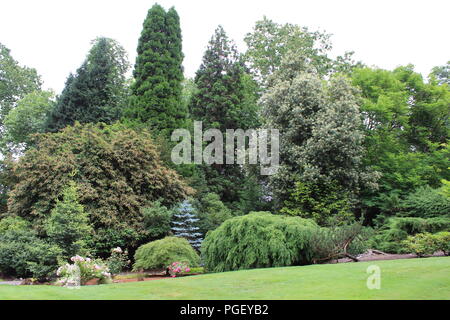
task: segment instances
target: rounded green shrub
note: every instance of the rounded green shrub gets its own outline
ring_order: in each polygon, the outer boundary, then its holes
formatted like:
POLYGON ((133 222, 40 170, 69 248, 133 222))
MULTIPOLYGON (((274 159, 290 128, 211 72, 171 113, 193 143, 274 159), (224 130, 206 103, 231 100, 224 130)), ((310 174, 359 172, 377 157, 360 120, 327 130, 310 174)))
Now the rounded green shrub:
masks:
POLYGON ((209 271, 219 272, 232 270, 297 265, 312 263, 313 253, 310 242, 312 235, 318 228, 317 224, 311 220, 301 218, 276 215, 266 212, 253 212, 246 215, 226 220, 220 227, 208 233, 202 245, 202 255, 205 267, 209 271))
POLYGON ((186 239, 175 237, 166 237, 164 239, 153 241, 139 247, 135 254, 135 262, 133 266, 133 270, 146 270, 166 268, 167 266, 176 261, 188 263, 190 267, 195 267, 199 265, 200 259, 196 251, 192 247, 186 239))

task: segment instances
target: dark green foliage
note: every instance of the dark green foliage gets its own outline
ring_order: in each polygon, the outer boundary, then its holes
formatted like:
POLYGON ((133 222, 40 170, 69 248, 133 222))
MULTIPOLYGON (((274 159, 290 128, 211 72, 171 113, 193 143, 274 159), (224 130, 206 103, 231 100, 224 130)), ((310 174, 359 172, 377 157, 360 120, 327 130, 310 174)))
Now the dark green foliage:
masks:
POLYGON ((450 199, 441 194, 440 189, 433 189, 429 186, 425 186, 420 188, 414 192, 410 194, 401 202, 400 207, 401 215, 419 217, 426 218, 444 216, 450 214, 450 199))
POLYGON ((182 62, 183 58, 181 33, 179 17, 175 9, 171 8, 166 12, 160 5, 155 4, 148 12, 138 44, 134 75, 135 81, 132 85, 132 95, 129 106, 124 115, 124 120, 133 124, 145 124, 157 133, 162 133, 169 138, 171 133, 174 129, 186 127, 187 108, 182 99, 182 85, 183 75, 182 62))
POLYGON ((175 237, 184 238, 188 240, 191 246, 197 250, 199 249, 203 240, 202 235, 199 231, 197 213, 196 209, 194 208, 189 200, 185 200, 174 208, 172 218, 172 227, 171 229, 175 237))
POLYGON ((175 237, 167 237, 163 239, 154 241, 139 247, 135 254, 135 263, 133 266, 133 270, 137 271, 138 270, 165 269, 174 262, 185 262, 189 264, 189 266, 196 267, 199 265, 200 261, 199 256, 186 239, 175 237))
POLYGON ((32 229, 25 229, 15 224, 16 228, 7 230, 4 232, 0 232, 0 273, 10 276, 17 277, 31 277, 43 280, 53 275, 58 265, 58 258, 62 253, 61 249, 54 245, 46 242, 38 237, 32 229))
POLYGON ((311 244, 314 254, 314 263, 327 262, 331 260, 349 256, 353 257, 364 252, 367 248, 367 242, 366 242, 371 230, 364 228, 360 223, 356 222, 355 223, 336 227, 326 228, 322 228, 313 234, 311 244))
POLYGON ((336 184, 316 184, 297 182, 289 200, 286 200, 283 207, 280 212, 290 215, 297 216, 304 218, 311 218, 316 221, 319 225, 330 225, 341 224, 353 219, 353 215, 351 210, 351 204, 347 192, 337 187, 336 184))
MULTIPOLYGON (((223 28, 219 26, 216 30, 208 45, 203 57, 202 63, 196 74, 195 81, 196 89, 191 99, 190 112, 193 120, 202 121, 204 129, 215 128, 220 130, 225 137, 225 129, 241 129, 258 128, 260 123, 257 104, 258 88, 247 72, 243 62, 236 49, 235 45, 228 38, 223 28)), ((239 207, 239 203, 241 199, 240 186, 244 186, 245 174, 240 165, 224 165, 216 164, 211 166, 205 165, 201 167, 206 184, 207 191, 218 194, 223 202, 236 211, 239 207)))
POLYGON ((253 268, 274 267, 307 264, 312 262, 313 254, 310 241, 313 233, 317 232, 318 227, 313 221, 296 217, 289 217, 274 215, 267 212, 254 212, 247 215, 233 218, 225 221, 219 228, 208 233, 202 245, 202 255, 206 270, 216 272, 253 268))
POLYGON ((51 114, 47 124, 48 130, 54 132, 67 126, 72 125, 77 121, 81 123, 92 123, 103 122, 108 124, 112 123, 120 118, 127 94, 125 74, 129 67, 127 60, 125 51, 122 46, 114 40, 107 38, 99 38, 95 40, 93 45, 81 67, 77 71, 75 75, 71 74, 67 79, 65 88, 58 98, 55 108, 51 114))
POLYGON ((79 189, 79 201, 89 215, 90 222, 95 230, 93 241, 95 252, 108 255, 111 247, 120 246, 128 249, 148 239, 140 210, 144 206, 150 202, 163 198, 163 205, 171 206, 185 197, 190 191, 175 172, 163 166, 149 134, 144 131, 139 133, 118 124, 112 126, 88 124, 84 125, 77 124, 58 133, 40 135, 36 148, 31 149, 14 165, 13 176, 14 186, 10 194, 9 205, 9 213, 20 215, 33 222, 36 228, 42 229, 43 223, 55 205, 55 201, 69 181, 75 181, 79 189))
POLYGON ((145 228, 150 239, 156 239, 161 238, 165 236, 170 232, 171 228, 172 211, 165 206, 161 204, 161 199, 153 202, 149 205, 144 207, 140 210, 142 215, 145 228))
POLYGON ((198 223, 200 229, 199 231, 205 235, 208 231, 213 230, 220 226, 224 221, 232 217, 231 210, 227 208, 218 195, 214 193, 207 193, 197 200, 195 204, 198 211, 198 218, 200 219, 198 223))
POLYGON ((78 254, 84 256, 88 251, 87 246, 93 230, 89 223, 89 217, 85 212, 83 206, 78 201, 79 198, 76 183, 70 182, 68 186, 62 191, 62 201, 57 200, 55 206, 51 211, 49 218, 45 222, 45 230, 48 237, 51 242, 59 246, 63 251, 64 257, 69 258, 78 254))

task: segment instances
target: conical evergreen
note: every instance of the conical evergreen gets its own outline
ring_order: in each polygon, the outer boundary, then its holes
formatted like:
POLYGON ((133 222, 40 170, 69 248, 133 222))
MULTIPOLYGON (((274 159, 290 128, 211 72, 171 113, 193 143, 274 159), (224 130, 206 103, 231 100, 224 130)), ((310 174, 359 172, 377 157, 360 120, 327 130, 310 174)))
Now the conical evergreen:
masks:
POLYGON ((127 109, 124 118, 132 124, 145 124, 158 133, 162 133, 169 137, 174 129, 186 127, 187 108, 182 101, 182 88, 183 72, 182 63, 183 59, 181 31, 179 17, 175 9, 171 8, 166 12, 160 5, 155 4, 148 12, 138 44, 136 61, 134 73, 135 82, 132 86, 132 96, 130 100, 130 105, 127 109))
POLYGON ((174 235, 174 236, 183 238, 187 239, 192 246, 193 247, 198 250, 200 247, 203 240, 202 238, 202 234, 198 232, 199 228, 196 225, 199 220, 197 217, 196 210, 190 203, 187 199, 174 210, 172 225, 174 226, 171 229, 174 235))
POLYGON ((125 50, 114 40, 106 38, 98 38, 95 41, 86 59, 76 73, 69 75, 64 89, 58 99, 55 108, 49 118, 47 125, 48 131, 57 131, 77 121, 81 123, 99 123, 97 122, 111 123, 119 119, 124 105, 127 92, 125 74, 129 67, 126 57, 125 50))

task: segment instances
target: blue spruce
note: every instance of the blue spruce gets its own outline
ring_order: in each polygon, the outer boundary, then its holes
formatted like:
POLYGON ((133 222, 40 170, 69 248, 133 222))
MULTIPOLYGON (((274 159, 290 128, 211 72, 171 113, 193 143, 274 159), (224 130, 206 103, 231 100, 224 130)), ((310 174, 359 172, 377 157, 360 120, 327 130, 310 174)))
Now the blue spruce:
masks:
POLYGON ((203 241, 202 234, 198 232, 199 228, 196 225, 199 220, 196 214, 196 209, 192 206, 188 200, 185 200, 176 208, 173 215, 173 219, 172 223, 173 227, 171 229, 175 237, 181 237, 187 239, 194 249, 199 250, 202 242, 203 241))

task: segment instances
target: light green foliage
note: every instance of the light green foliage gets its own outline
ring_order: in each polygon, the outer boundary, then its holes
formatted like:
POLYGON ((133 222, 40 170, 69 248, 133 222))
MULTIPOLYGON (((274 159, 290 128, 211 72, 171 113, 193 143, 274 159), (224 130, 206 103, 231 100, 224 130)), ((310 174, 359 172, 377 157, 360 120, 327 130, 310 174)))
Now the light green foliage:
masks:
POLYGON ((208 231, 216 229, 219 226, 226 220, 232 217, 231 210, 227 208, 218 195, 214 193, 207 193, 195 202, 195 206, 198 211, 198 216, 199 220, 198 225, 201 233, 206 234, 208 231))
POLYGON ((439 83, 440 84, 446 84, 450 86, 450 61, 448 61, 446 65, 434 67, 432 71, 431 76, 435 76, 439 83))
POLYGON ((353 215, 351 211, 351 204, 347 193, 332 184, 325 185, 297 182, 293 191, 289 199, 284 202, 284 206, 279 212, 294 216, 298 216, 304 218, 311 218, 320 225, 332 225, 341 224, 353 219, 353 215))
POLYGON ((249 48, 245 54, 245 59, 250 65, 252 71, 262 86, 267 84, 268 77, 281 68, 282 61, 288 53, 294 53, 310 60, 312 65, 323 75, 328 74, 333 71, 349 71, 355 63, 351 60, 352 53, 348 52, 334 60, 327 55, 332 48, 329 34, 324 33, 317 31, 309 31, 308 28, 288 23, 281 25, 265 17, 261 20, 257 21, 253 31, 247 34, 244 40, 249 48))
POLYGON ((396 217, 394 218, 390 218, 378 229, 376 234, 369 240, 371 247, 390 253, 408 253, 407 249, 404 244, 403 240, 407 239, 408 236, 412 236, 419 233, 434 233, 442 231, 450 231, 450 217, 438 217, 425 219, 416 217, 396 217))
POLYGON ((55 206, 51 211, 50 215, 45 222, 45 231, 51 242, 57 245, 63 250, 63 254, 68 258, 78 254, 86 254, 88 249, 87 247, 93 231, 92 227, 89 222, 88 214, 84 211, 84 207, 79 203, 78 196, 78 188, 72 180, 62 192, 62 200, 57 200, 55 206))
POLYGON ((10 54, 10 50, 0 43, 0 124, 0 131, 3 124, 4 118, 16 105, 17 101, 24 97, 27 94, 40 89, 41 85, 41 80, 35 69, 21 66, 13 58, 10 54))
POLYGON ((47 119, 54 106, 53 101, 54 93, 50 91, 35 91, 28 94, 17 102, 17 106, 8 113, 4 120, 4 129, 5 131, 1 142, 11 149, 20 145, 28 146, 32 144, 33 134, 39 133, 43 133, 45 129, 47 119))
POLYGON ((30 223, 26 220, 20 217, 16 216, 6 216, 0 220, 0 236, 8 231, 21 231, 30 229, 30 223))
POLYGON ((450 255, 450 232, 438 232, 440 233, 433 234, 433 235, 436 245, 437 250, 443 251, 446 256, 450 255))
POLYGON ((148 206, 143 207, 140 211, 143 217, 143 220, 147 234, 150 239, 156 239, 161 238, 167 235, 170 231, 171 227, 172 211, 165 206, 161 204, 161 199, 153 202, 148 206))
POLYGON ((407 249, 411 252, 415 253, 417 256, 422 257, 425 255, 432 255, 437 249, 436 242, 432 234, 428 233, 419 233, 414 236, 410 236, 403 242, 407 249))
POLYGON ((132 269, 136 271, 139 270, 166 269, 172 262, 186 262, 190 266, 195 267, 199 265, 200 259, 198 255, 186 239, 175 237, 166 237, 166 238, 148 243, 139 247, 135 254, 135 262, 132 269))
POLYGON ((268 212, 254 212, 247 215, 233 218, 225 221, 220 227, 208 233, 202 245, 202 255, 206 270, 216 272, 244 269, 297 265, 310 263, 313 258, 310 241, 312 234, 319 228, 313 221, 296 217, 289 217, 274 215, 268 212))

